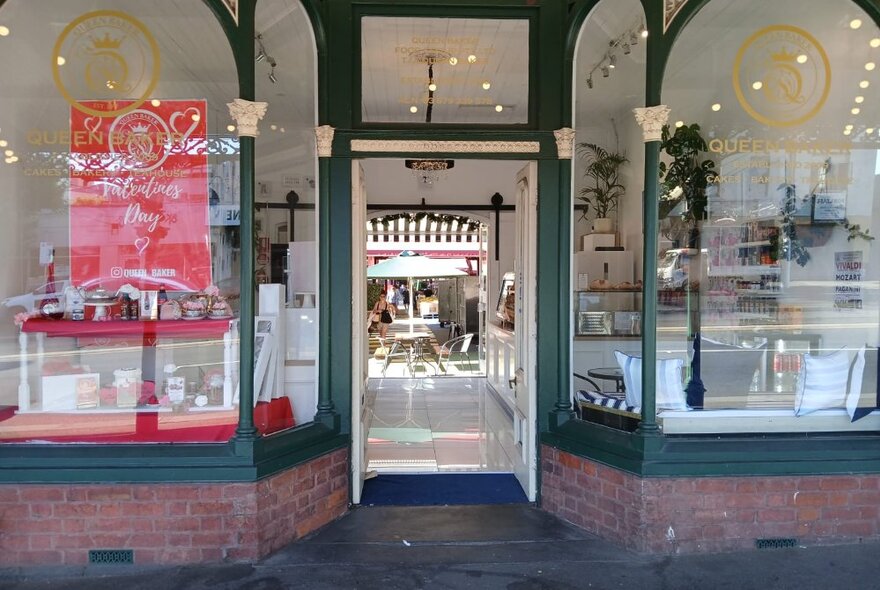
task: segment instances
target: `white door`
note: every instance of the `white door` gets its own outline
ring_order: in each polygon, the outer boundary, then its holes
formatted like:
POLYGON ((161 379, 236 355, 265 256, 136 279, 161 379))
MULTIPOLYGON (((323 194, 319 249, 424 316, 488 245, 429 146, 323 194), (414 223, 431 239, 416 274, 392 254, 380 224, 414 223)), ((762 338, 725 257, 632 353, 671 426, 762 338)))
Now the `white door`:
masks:
POLYGON ((530 501, 536 500, 536 447, 537 407, 535 377, 537 324, 536 319, 536 273, 537 164, 531 162, 517 173, 516 189, 515 284, 515 372, 513 380, 515 401, 514 416, 514 438, 516 449, 514 460, 514 472, 530 501))
POLYGON ((366 217, 366 197, 363 168, 358 161, 352 161, 352 180, 351 195, 352 210, 352 381, 352 500, 353 504, 359 504, 367 467, 367 458, 366 453, 371 414, 366 402, 369 344, 366 303, 366 241, 365 237, 366 217))

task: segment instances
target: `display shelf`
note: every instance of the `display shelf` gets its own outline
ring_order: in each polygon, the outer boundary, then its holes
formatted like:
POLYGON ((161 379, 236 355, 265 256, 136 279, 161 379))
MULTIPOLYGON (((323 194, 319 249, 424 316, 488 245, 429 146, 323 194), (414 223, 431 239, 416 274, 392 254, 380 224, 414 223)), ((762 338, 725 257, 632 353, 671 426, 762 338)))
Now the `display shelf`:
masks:
POLYGON ((743 296, 770 297, 776 297, 782 295, 782 292, 777 290, 755 289, 736 289, 736 294, 743 296))
POLYGON ((779 274, 781 271, 781 267, 777 265, 749 265, 735 266, 723 266, 709 267, 708 272, 708 276, 758 276, 768 274, 779 274))
POLYGON ((719 245, 718 248, 721 249, 732 249, 753 248, 757 247, 770 246, 771 244, 770 240, 761 240, 757 241, 747 242, 742 242, 734 244, 728 245, 719 245))

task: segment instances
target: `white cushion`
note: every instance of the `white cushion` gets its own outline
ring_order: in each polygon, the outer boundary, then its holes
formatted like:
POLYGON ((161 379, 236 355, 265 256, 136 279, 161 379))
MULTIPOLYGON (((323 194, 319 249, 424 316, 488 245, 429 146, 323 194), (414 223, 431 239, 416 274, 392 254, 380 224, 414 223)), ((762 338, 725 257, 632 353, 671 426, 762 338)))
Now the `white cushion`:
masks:
POLYGON ((795 416, 801 416, 806 415, 819 409, 843 407, 846 399, 850 368, 850 362, 848 351, 844 348, 836 352, 823 356, 816 356, 805 352, 803 367, 798 380, 797 394, 795 401, 795 416))
MULTIPOLYGON (((677 410, 687 410, 686 397, 682 382, 682 369, 684 362, 681 358, 656 360, 656 409, 677 410)), ((624 383, 626 391, 626 406, 641 407, 642 395, 642 385, 641 381, 642 365, 641 357, 628 355, 619 351, 615 351, 615 356, 623 374, 624 383)))
POLYGON ((857 353, 851 366, 848 391, 845 404, 852 423, 871 413, 877 409, 877 348, 862 346, 857 353))

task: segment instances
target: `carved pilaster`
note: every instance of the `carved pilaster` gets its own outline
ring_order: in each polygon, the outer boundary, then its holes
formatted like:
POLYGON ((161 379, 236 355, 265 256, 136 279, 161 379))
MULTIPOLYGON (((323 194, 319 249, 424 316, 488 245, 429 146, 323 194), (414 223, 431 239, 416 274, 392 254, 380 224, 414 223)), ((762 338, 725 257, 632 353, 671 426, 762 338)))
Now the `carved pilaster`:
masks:
POLYGON ((265 114, 268 106, 267 102, 255 102, 237 98, 232 102, 227 104, 230 115, 236 123, 239 137, 256 137, 259 135, 258 124, 265 114))
POLYGON ((573 144, 575 136, 575 132, 574 129, 565 127, 554 131, 558 154, 558 159, 572 159, 573 155, 573 144))
POLYGON ((643 137, 645 142, 656 141, 661 141, 661 136, 662 128, 667 122, 670 110, 669 106, 663 105, 656 106, 633 109, 636 120, 643 130, 643 137))
POLYGON ((317 153, 318 157, 332 157, 332 145, 335 129, 329 125, 323 125, 315 128, 315 132, 317 148, 317 153))

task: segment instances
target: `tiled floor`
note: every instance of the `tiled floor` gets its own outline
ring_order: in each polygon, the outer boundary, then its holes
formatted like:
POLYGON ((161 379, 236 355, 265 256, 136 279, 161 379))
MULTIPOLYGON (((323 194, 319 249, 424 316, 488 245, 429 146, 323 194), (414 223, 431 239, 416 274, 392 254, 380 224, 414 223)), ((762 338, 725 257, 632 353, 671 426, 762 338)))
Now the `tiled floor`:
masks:
POLYGON ((510 472, 513 468, 510 459, 513 440, 511 410, 490 389, 484 378, 450 377, 445 376, 414 379, 389 378, 369 380, 366 403, 372 412, 367 452, 368 470, 389 473, 404 473, 456 471, 510 472))

